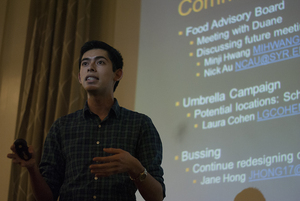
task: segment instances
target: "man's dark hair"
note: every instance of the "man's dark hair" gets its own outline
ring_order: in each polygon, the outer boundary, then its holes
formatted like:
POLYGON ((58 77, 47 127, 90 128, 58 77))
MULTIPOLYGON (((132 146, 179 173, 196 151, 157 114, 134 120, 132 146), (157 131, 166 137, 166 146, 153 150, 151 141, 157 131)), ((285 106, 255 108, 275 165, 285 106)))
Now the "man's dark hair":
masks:
MULTIPOLYGON (((123 67, 123 60, 122 56, 119 51, 114 48, 106 43, 101 41, 92 40, 87 42, 81 47, 79 63, 79 71, 81 67, 81 65, 82 57, 84 53, 90 50, 95 49, 102 49, 107 51, 109 58, 112 62, 113 66, 113 72, 114 72, 118 69, 122 69, 123 67)), ((117 81, 114 86, 114 90, 113 90, 114 92, 119 83, 119 81, 117 81)))

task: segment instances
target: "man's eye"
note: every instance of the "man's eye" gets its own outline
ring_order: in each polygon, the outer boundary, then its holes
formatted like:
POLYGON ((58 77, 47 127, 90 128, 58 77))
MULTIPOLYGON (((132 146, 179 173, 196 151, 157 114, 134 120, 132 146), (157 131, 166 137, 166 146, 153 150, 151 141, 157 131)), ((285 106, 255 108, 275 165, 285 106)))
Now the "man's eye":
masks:
POLYGON ((98 61, 97 64, 101 64, 100 65, 105 63, 102 61, 98 61))
POLYGON ((80 65, 84 66, 88 65, 88 62, 82 62, 82 64, 80 65))

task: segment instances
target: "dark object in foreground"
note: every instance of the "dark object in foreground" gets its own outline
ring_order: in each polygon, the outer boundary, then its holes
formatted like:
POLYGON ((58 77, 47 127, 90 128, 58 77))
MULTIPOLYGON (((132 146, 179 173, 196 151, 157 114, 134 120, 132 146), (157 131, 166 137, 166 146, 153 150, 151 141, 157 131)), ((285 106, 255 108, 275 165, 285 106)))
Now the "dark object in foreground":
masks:
POLYGON ((14 143, 16 151, 16 152, 20 158, 26 161, 30 160, 32 156, 29 152, 28 149, 27 142, 23 139, 17 139, 14 143))

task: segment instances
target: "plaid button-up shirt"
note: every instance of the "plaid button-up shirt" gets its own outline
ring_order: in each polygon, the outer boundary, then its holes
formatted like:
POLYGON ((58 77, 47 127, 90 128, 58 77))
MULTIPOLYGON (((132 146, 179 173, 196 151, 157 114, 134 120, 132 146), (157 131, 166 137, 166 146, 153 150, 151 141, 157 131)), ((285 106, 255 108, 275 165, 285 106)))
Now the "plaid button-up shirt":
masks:
POLYGON ((55 199, 60 195, 60 201, 64 201, 68 200, 73 201, 100 200, 107 201, 114 200, 119 201, 124 200, 136 200, 135 196, 136 188, 133 181, 131 181, 127 173, 122 173, 114 175, 108 177, 98 178, 90 172, 89 166, 95 162, 91 161, 94 157, 109 156, 103 150, 103 148, 117 148, 125 150, 138 159, 151 175, 161 183, 165 195, 165 188, 163 178, 163 169, 161 168, 162 156, 162 144, 159 135, 150 118, 145 115, 122 108, 115 98, 115 102, 109 114, 103 121, 89 110, 87 103, 83 109, 62 117, 55 121, 51 128, 45 141, 43 154, 39 169, 52 191, 55 199))

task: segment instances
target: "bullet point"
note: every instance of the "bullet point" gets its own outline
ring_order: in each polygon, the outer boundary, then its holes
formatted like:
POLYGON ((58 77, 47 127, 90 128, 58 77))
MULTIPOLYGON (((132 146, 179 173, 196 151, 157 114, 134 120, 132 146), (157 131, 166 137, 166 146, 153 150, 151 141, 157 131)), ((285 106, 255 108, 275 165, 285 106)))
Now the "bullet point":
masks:
POLYGON ((174 159, 176 160, 180 159, 179 158, 178 154, 177 157, 176 155, 174 159))
POLYGON ((200 73, 196 73, 196 76, 199 77, 200 77, 200 73))
POLYGON ((176 107, 180 106, 180 102, 176 102, 175 105, 176 107))
POLYGON ((179 31, 178 34, 179 35, 181 35, 179 36, 183 35, 183 32, 181 31, 179 31))
POLYGON ((190 41, 190 45, 193 45, 194 43, 194 41, 190 41))
POLYGON ((197 181, 195 180, 193 180, 194 185, 197 181))
POLYGON ((197 66, 200 66, 202 64, 199 62, 197 62, 197 66))
POLYGON ((196 124, 195 123, 194 128, 198 128, 198 124, 196 124))
POLYGON ((190 54, 189 52, 189 56, 192 57, 193 55, 192 51, 190 54))
POLYGON ((187 113, 187 117, 190 117, 191 115, 191 113, 187 113))
POLYGON ((186 168, 186 172, 189 172, 189 168, 186 168))

